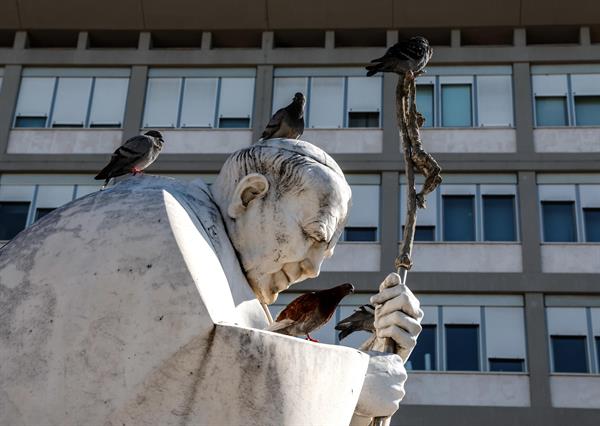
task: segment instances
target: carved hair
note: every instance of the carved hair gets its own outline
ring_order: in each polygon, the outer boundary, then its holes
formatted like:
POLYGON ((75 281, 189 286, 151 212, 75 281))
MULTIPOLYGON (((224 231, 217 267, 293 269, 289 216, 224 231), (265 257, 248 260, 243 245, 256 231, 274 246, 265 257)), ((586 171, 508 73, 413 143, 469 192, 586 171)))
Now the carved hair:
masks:
POLYGON ((268 180, 270 184, 280 194, 303 189, 306 174, 302 171, 319 163, 344 179, 344 174, 336 163, 329 155, 319 148, 305 141, 289 139, 269 139, 257 143, 233 153, 226 161, 213 185, 215 189, 214 193, 226 200, 230 199, 238 182, 248 174, 257 173, 264 175, 268 180))

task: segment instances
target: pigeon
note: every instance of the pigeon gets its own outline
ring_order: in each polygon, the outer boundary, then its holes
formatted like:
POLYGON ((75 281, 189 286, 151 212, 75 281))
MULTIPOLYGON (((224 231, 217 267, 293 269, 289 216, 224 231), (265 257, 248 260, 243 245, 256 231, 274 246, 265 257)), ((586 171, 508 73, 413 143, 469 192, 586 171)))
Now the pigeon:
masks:
POLYGON ((276 138, 283 138, 298 139, 302 134, 304 130, 304 114, 305 98, 302 93, 297 92, 294 97, 293 101, 287 106, 278 110, 270 120, 261 136, 261 140, 276 138))
POLYGON ((411 71, 416 75, 420 73, 427 64, 432 55, 433 51, 429 44, 428 40, 421 36, 416 36, 406 40, 401 41, 389 48, 384 56, 371 61, 372 65, 367 66, 367 76, 371 76, 379 72, 394 72, 400 74, 411 71))
POLYGON ((279 313, 274 323, 269 326, 266 330, 292 336, 299 336, 306 335, 307 339, 316 343, 318 341, 310 337, 310 333, 318 329, 329 321, 338 305, 343 298, 354 291, 353 284, 346 283, 329 289, 307 293, 302 295, 295 299, 279 313))
POLYGON ((361 306, 357 309, 349 316, 341 320, 334 328, 339 331, 338 337, 340 341, 355 331, 365 331, 373 333, 375 331, 374 322, 374 315, 375 309, 371 304, 361 306))
POLYGON ((95 178, 97 180, 106 179, 102 189, 106 187, 111 178, 121 176, 131 172, 135 175, 141 172, 156 160, 163 146, 164 141, 160 132, 151 129, 142 135, 135 136, 129 139, 114 152, 108 165, 103 168, 95 178))

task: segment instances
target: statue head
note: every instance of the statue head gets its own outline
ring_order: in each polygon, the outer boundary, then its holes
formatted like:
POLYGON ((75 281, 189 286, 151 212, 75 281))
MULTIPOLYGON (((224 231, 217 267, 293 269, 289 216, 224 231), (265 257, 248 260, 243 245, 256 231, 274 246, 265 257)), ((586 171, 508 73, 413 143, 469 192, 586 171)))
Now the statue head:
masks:
POLYGON ((292 284, 318 275, 324 259, 331 256, 345 225, 351 199, 351 191, 340 168, 328 154, 309 143, 290 139, 269 139, 236 152, 227 159, 212 187, 214 197, 224 217, 229 236, 239 256, 249 282, 260 301, 269 304, 275 301, 279 292, 285 290, 292 284))

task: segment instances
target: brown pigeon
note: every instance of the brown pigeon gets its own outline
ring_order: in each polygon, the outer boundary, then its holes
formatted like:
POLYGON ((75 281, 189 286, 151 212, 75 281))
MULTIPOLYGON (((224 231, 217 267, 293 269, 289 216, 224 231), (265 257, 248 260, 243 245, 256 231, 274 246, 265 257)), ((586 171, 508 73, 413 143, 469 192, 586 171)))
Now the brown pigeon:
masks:
POLYGON ((261 140, 277 138, 283 138, 298 139, 302 134, 304 130, 304 114, 305 98, 303 94, 299 92, 296 93, 292 102, 287 106, 278 110, 270 120, 261 136, 261 140))
POLYGON ((114 152, 108 165, 104 167, 94 179, 99 180, 106 179, 102 189, 107 185, 111 178, 121 176, 130 173, 136 174, 141 172, 147 167, 155 161, 162 149, 164 141, 160 132, 151 129, 142 135, 135 136, 127 140, 118 148, 114 152))
POLYGON ((340 341, 347 336, 356 331, 365 331, 373 333, 375 331, 374 322, 374 316, 375 308, 371 305, 367 304, 361 306, 357 309, 349 316, 341 320, 335 327, 336 330, 340 331, 338 337, 340 341))
POLYGON ((267 330, 287 335, 296 336, 306 335, 308 340, 316 342, 309 334, 321 327, 329 321, 338 305, 343 298, 354 291, 353 284, 346 283, 330 289, 307 293, 302 295, 295 299, 285 308, 278 315, 275 322, 268 327, 267 330))

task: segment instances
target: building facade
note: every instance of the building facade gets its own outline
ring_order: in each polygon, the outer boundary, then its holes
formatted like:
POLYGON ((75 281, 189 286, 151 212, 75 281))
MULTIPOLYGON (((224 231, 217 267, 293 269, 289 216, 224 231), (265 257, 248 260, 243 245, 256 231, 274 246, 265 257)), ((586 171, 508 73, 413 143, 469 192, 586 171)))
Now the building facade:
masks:
MULTIPOLYGON (((532 425, 600 425, 600 3, 582 0, 550 5, 542 0, 433 2, 424 5, 392 0, 366 5, 358 0, 297 3, 285 0, 199 2, 162 0, 52 2, 11 0, 0 4, 0 240, 6 241, 58 206, 100 188, 92 178, 124 139, 150 128, 162 131, 166 141, 164 152, 148 172, 189 179, 201 177, 210 183, 228 154, 257 140, 273 111, 290 102, 296 90, 307 94, 305 139, 323 148, 338 161, 353 189, 354 204, 344 235, 318 278, 295 286, 279 298, 275 312, 301 292, 351 281, 359 292, 343 302, 335 317, 341 319, 369 298, 393 267, 401 236, 406 192, 400 143, 395 121, 395 75, 365 77, 363 66, 401 38, 416 33, 430 38, 435 52, 427 73, 418 78, 418 107, 427 120, 422 131, 424 145, 442 165, 444 182, 429 198, 427 210, 419 210, 413 270, 408 275, 408 285, 419 295, 426 314, 422 335, 407 367, 411 370, 404 402, 392 424, 409 426, 532 425)), ((327 343, 339 343, 331 323, 314 336, 327 343)), ((355 347, 365 338, 364 332, 340 342, 355 347)))

